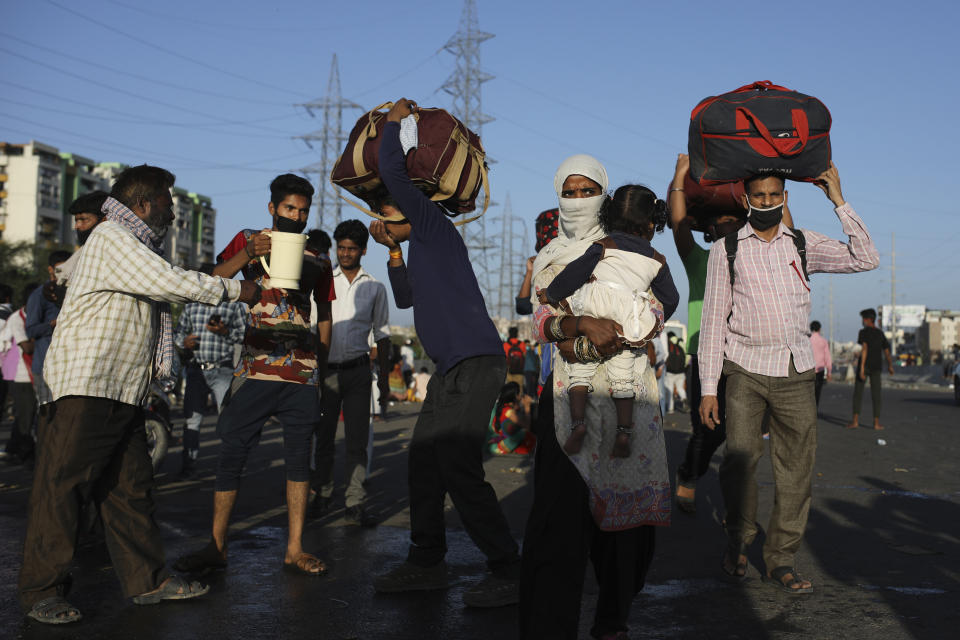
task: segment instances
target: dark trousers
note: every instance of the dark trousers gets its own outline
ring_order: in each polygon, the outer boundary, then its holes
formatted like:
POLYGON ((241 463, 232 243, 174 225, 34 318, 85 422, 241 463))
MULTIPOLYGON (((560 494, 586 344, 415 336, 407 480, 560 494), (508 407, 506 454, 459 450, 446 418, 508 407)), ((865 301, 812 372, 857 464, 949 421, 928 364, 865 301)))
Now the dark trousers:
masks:
POLYGON ((158 526, 154 520, 153 473, 147 447, 143 413, 139 407, 103 398, 68 396, 55 401, 48 421, 43 422, 39 436, 39 452, 30 499, 23 563, 19 580, 20 603, 27 611, 38 601, 57 595, 65 595, 69 587, 69 574, 76 543, 81 505, 91 499, 101 514, 108 550, 126 598, 155 589, 167 576, 164 550, 158 526))
POLYGON ((215 492, 237 491, 249 452, 258 444, 265 424, 270 417, 276 417, 283 427, 284 455, 286 480, 292 482, 307 482, 310 478, 309 462, 312 436, 317 412, 317 387, 310 384, 250 379, 235 381, 223 403, 217 426, 217 434, 221 439, 215 485, 215 492))
POLYGON ((437 372, 430 379, 425 400, 413 432, 408 461, 408 478, 410 498, 411 543, 407 561, 422 566, 431 566, 441 561, 446 551, 444 507, 445 495, 449 494, 470 537, 487 557, 489 569, 504 577, 519 577, 518 547, 511 534, 494 490, 485 479, 482 456, 491 413, 504 380, 506 369, 505 356, 495 356, 478 356, 461 361, 444 374, 437 372))
POLYGON ((533 398, 537 398, 537 389, 538 371, 526 371, 524 374, 524 393, 533 398))
POLYGON ((11 382, 14 419, 10 437, 5 448, 6 453, 18 456, 24 460, 34 453, 34 440, 31 432, 37 411, 37 405, 36 396, 32 384, 28 382, 11 382))
POLYGON ((874 419, 879 419, 881 409, 882 373, 880 369, 872 371, 865 371, 866 380, 856 378, 853 396, 853 414, 860 414, 861 410, 862 397, 866 382, 869 379, 873 414, 874 419))
POLYGON ((726 385, 724 375, 720 378, 717 391, 719 407, 720 423, 712 430, 705 426, 700 419, 701 389, 699 374, 698 360, 696 356, 691 356, 689 387, 690 416, 692 428, 692 434, 687 447, 684 459, 677 471, 679 483, 695 485, 697 480, 707 472, 713 455, 726 439, 726 420, 725 416, 726 396, 725 389, 726 385))
POLYGON ((633 599, 642 588, 654 553, 655 527, 643 526, 616 532, 603 531, 598 528, 589 510, 589 490, 574 466, 562 451, 555 437, 552 383, 552 377, 545 384, 540 399, 538 417, 534 427, 537 437, 535 460, 534 498, 523 541, 519 618, 521 639, 577 639, 587 559, 592 561, 599 589, 596 613, 591 632, 595 637, 627 629, 627 621, 633 599))
POLYGON ((816 404, 818 408, 820 400, 822 388, 824 384, 825 380, 825 370, 821 370, 816 373, 815 384, 815 394, 816 404))
POLYGON ((328 371, 323 383, 320 402, 321 416, 316 426, 315 469, 312 475, 311 484, 324 497, 330 497, 333 491, 334 477, 335 437, 341 409, 344 417, 345 445, 345 476, 346 480, 345 501, 347 507, 363 504, 366 495, 363 486, 366 476, 370 430, 370 407, 372 376, 368 361, 348 369, 336 371, 328 371))

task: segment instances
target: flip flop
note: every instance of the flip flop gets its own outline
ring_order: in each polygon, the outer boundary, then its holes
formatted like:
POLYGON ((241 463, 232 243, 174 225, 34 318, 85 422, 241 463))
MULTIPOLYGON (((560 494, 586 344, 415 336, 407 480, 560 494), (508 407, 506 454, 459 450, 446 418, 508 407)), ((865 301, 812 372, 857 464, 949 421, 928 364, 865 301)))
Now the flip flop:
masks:
POLYGON ((133 602, 138 605, 151 605, 156 604, 163 600, 183 600, 198 597, 207 593, 211 587, 195 581, 189 582, 180 576, 173 575, 168 578, 158 589, 133 597, 133 602))
POLYGON ((764 576, 763 581, 783 591, 792 595, 813 593, 814 589, 813 586, 793 588, 791 585, 798 584, 802 584, 803 580, 792 566, 781 566, 772 570, 769 576, 764 576), (784 582, 783 579, 787 574, 792 576, 788 582, 784 582))
POLYGON ((309 553, 303 552, 294 563, 283 562, 283 571, 293 574, 314 577, 319 577, 325 575, 327 571, 325 564, 318 558, 309 553), (320 571, 310 571, 302 566, 304 560, 313 560, 320 565, 320 571))
POLYGON ((80 611, 61 596, 56 596, 44 599, 35 603, 27 614, 28 617, 44 624, 66 624, 80 621, 82 618, 80 611))

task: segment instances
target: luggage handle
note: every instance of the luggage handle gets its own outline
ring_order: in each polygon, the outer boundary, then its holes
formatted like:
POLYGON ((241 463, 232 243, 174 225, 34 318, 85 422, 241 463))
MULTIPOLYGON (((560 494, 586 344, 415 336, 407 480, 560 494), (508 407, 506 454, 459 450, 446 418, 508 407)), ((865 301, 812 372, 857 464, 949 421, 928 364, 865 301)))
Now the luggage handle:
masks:
POLYGON ((367 114, 368 118, 368 123, 362 135, 354 146, 352 157, 353 166, 355 175, 364 175, 369 172, 363 161, 363 153, 366 142, 377 136, 376 123, 374 120, 374 114, 381 115, 381 110, 386 109, 388 110, 393 107, 394 102, 386 102, 374 108, 367 114))
POLYGON ((765 80, 761 81, 758 81, 741 87, 730 93, 735 93, 756 90, 760 91, 771 90, 777 90, 790 92, 791 90, 782 86, 773 84, 770 80, 765 80))
MULTIPOLYGON (((474 216, 454 222, 454 226, 461 226, 477 219, 484 215, 488 208, 490 201, 490 188, 487 168, 480 153, 475 152, 475 161, 479 164, 481 175, 481 180, 484 190, 484 202, 482 211, 478 214, 474 216)), ((341 188, 331 180, 331 184, 333 185, 338 196, 346 202, 360 211, 372 217, 385 221, 397 222, 401 219, 384 216, 358 204, 341 193, 341 188)))
POLYGON ((763 139, 780 155, 786 157, 796 156, 803 151, 809 139, 809 123, 805 112, 801 109, 792 109, 791 113, 793 126, 797 132, 799 140, 799 146, 791 150, 782 149, 784 139, 774 138, 767 128, 758 117, 745 107, 737 107, 737 112, 742 113, 755 128, 763 139))

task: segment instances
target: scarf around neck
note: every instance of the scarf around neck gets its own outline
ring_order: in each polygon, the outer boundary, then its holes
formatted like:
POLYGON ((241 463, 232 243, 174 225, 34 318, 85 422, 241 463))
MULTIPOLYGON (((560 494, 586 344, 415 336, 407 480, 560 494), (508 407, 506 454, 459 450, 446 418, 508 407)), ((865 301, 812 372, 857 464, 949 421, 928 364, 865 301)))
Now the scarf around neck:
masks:
MULTIPOLYGON (((590 244, 604 236, 596 211, 591 210, 572 213, 561 207, 559 211, 558 236, 539 252, 535 260, 533 271, 534 276, 551 264, 565 265, 583 254, 590 244)), ((559 167, 554 178, 554 186, 559 201, 561 197, 562 185, 570 175, 582 175, 599 184, 603 193, 599 198, 605 197, 609 182, 606 170, 602 164, 590 155, 579 154, 567 158, 559 167)))
MULTIPOLYGON (((142 243, 158 255, 163 256, 163 241, 154 234, 147 224, 125 205, 109 196, 104 203, 102 211, 107 219, 119 224, 131 232, 142 243)), ((172 317, 169 303, 158 303, 160 327, 154 361, 156 377, 162 379, 172 377, 173 359, 172 317)))

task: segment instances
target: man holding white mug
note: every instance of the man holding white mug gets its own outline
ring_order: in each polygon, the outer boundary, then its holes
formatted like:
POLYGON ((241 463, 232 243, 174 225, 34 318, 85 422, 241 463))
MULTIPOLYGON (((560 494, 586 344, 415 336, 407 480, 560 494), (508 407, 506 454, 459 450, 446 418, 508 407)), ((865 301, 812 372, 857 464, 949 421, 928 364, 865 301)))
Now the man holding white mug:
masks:
POLYGON ((306 511, 310 474, 309 463, 312 434, 317 412, 317 386, 325 368, 331 332, 331 304, 335 294, 330 265, 301 243, 283 242, 286 251, 302 252, 301 273, 279 273, 279 263, 290 263, 290 255, 281 255, 281 241, 272 242, 270 236, 279 232, 288 235, 301 234, 306 224, 314 189, 307 180, 289 173, 272 180, 269 208, 273 226, 258 233, 248 229, 238 233, 218 258, 213 274, 231 278, 242 269, 245 279, 253 279, 264 288, 261 302, 253 307, 231 388, 223 402, 217 428, 221 442, 216 478, 211 541, 200 551, 184 556, 175 564, 181 571, 192 572, 225 567, 227 556, 227 529, 247 455, 259 440, 262 429, 269 418, 275 417, 283 424, 289 532, 284 569, 298 574, 321 576, 327 569, 321 560, 303 550, 301 540, 306 511), (277 251, 266 261, 275 277, 285 276, 283 283, 288 289, 272 284, 261 257, 271 253, 272 245, 277 251), (316 335, 310 329, 310 293, 318 307, 316 335))

